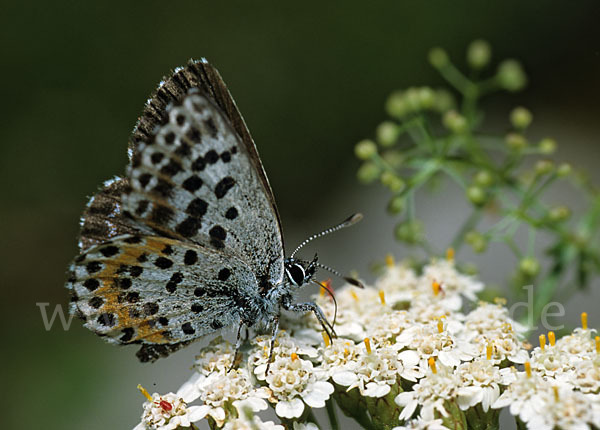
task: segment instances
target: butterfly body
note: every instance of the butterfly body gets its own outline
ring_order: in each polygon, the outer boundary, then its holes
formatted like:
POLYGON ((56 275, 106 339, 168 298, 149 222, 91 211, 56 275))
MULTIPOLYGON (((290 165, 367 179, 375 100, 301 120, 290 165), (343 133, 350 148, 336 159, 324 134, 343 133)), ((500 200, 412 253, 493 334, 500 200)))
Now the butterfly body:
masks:
POLYGON ((316 258, 310 262, 285 257, 279 217, 271 189, 251 137, 224 83, 215 69, 204 60, 191 62, 163 81, 147 104, 132 134, 129 145, 130 161, 124 177, 111 180, 90 200, 82 218, 80 254, 70 267, 67 287, 72 293, 71 311, 85 320, 85 326, 113 343, 143 345, 137 354, 141 361, 151 361, 165 356, 196 339, 228 326, 269 327, 276 333, 281 309, 303 312, 313 311, 324 325, 322 315, 315 304, 295 304, 293 300, 297 289, 312 280, 316 270, 316 258))

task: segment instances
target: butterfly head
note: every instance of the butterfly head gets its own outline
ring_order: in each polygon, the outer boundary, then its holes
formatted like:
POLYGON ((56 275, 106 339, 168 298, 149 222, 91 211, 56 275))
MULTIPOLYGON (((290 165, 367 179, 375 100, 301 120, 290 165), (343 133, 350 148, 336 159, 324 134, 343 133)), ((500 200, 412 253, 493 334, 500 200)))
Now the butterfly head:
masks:
POLYGON ((286 277, 290 284, 299 287, 300 287, 312 281, 318 266, 317 262, 318 258, 316 253, 312 261, 306 261, 297 259, 293 257, 287 258, 284 263, 286 277))

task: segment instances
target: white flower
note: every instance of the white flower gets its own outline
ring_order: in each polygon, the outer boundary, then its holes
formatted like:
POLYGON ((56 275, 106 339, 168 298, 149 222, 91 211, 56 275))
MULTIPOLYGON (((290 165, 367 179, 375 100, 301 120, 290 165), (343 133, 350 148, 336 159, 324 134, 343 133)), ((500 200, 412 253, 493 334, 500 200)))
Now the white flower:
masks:
POLYGON ((461 385, 461 380, 450 368, 440 365, 437 369, 436 373, 430 372, 416 384, 413 387, 413 391, 406 391, 399 394, 395 399, 395 403, 399 406, 404 408, 401 413, 399 419, 404 420, 411 418, 418 406, 422 406, 421 413, 421 417, 426 420, 434 420, 436 411, 443 416, 448 416, 448 412, 444 409, 444 402, 453 398, 457 395, 457 390, 461 385))
POLYGON ((565 385, 547 384, 542 391, 540 389, 537 395, 540 399, 539 404, 544 406, 539 409, 535 409, 531 415, 528 424, 528 428, 544 430, 551 430, 556 428, 565 429, 582 430, 590 428, 590 424, 594 425, 596 428, 600 426, 600 416, 594 411, 600 405, 594 397, 586 395, 578 391, 573 391, 570 386, 565 385))
MULTIPOLYGON (((318 351, 315 347, 292 336, 285 330, 280 330, 277 337, 273 350, 273 359, 280 357, 290 357, 292 353, 301 356, 306 356, 312 358, 318 357, 318 351)), ((269 356, 271 349, 271 336, 258 336, 251 342, 255 349, 250 353, 248 361, 249 366, 254 369, 254 373, 260 381, 265 379, 264 373, 267 367, 269 360, 269 356)))
POLYGON ((595 333, 595 330, 585 330, 581 328, 576 328, 572 334, 563 337, 556 341, 556 347, 561 350, 569 354, 572 358, 583 359, 590 359, 594 357, 596 353, 595 350, 595 342, 590 336, 595 333))
POLYGON ((419 280, 419 287, 431 292, 431 285, 435 282, 440 284, 442 292, 448 295, 462 295, 472 301, 476 300, 476 293, 483 289, 484 285, 474 277, 465 275, 458 272, 455 267, 453 260, 443 259, 433 261, 428 265, 423 268, 423 273, 419 280))
POLYGON ((473 345, 459 337, 454 336, 446 330, 443 330, 444 319, 440 323, 420 324, 416 323, 411 327, 403 331, 396 339, 396 347, 404 347, 416 351, 419 355, 421 369, 425 372, 428 367, 428 358, 435 357, 444 365, 452 367, 456 367, 463 361, 468 361, 477 355, 477 350, 473 345), (442 327, 442 331, 440 333, 440 327, 442 327))
POLYGON ((459 407, 464 410, 481 403, 483 411, 487 412, 491 405, 497 400, 500 395, 500 385, 505 383, 506 378, 501 373, 499 367, 495 365, 491 360, 479 359, 468 363, 463 363, 457 368, 456 372, 462 381, 461 387, 457 389, 459 407))
POLYGON ((235 352, 233 347, 229 342, 225 341, 219 336, 210 342, 209 345, 202 349, 201 353, 197 356, 194 366, 200 374, 206 376, 216 372, 226 373, 233 365, 235 359, 234 354, 235 352))
POLYGON ((258 430, 256 429, 265 430, 285 430, 285 428, 281 425, 276 424, 271 421, 263 422, 258 415, 253 415, 250 417, 244 417, 236 418, 225 423, 223 430, 258 430))
POLYGON ((449 428, 443 425, 442 419, 425 420, 420 417, 419 418, 411 420, 407 422, 402 426, 398 426, 393 428, 392 430, 449 430, 449 428))
POLYGON ((489 335, 492 333, 505 333, 509 332, 514 333, 518 336, 522 335, 527 331, 527 327, 511 319, 507 308, 498 304, 493 304, 485 302, 479 302, 478 307, 467 314, 464 322, 466 329, 473 333, 485 334, 489 335))
POLYGON ((545 345, 544 349, 537 347, 532 351, 530 361, 532 369, 543 376, 550 377, 560 377, 560 375, 566 372, 570 372, 574 363, 572 354, 565 353, 558 348, 549 345, 545 345))
POLYGON ((248 370, 244 368, 240 368, 224 373, 214 373, 203 379, 201 379, 197 386, 200 393, 200 398, 205 404, 199 407, 199 414, 203 417, 209 415, 220 427, 228 418, 228 414, 226 405, 230 403, 238 408, 243 406, 255 412, 267 409, 268 406, 264 398, 269 397, 270 393, 267 388, 255 388, 251 382, 248 370))
POLYGON ((143 406, 144 409, 141 422, 133 430, 173 430, 179 427, 189 427, 191 423, 201 420, 203 416, 198 406, 193 406, 187 407, 186 403, 180 397, 173 393, 169 393, 162 396, 155 392, 152 396, 152 401, 145 402, 143 406))
POLYGON ((522 421, 526 423, 536 416, 538 412, 545 408, 544 402, 538 393, 549 390, 549 383, 540 376, 534 373, 529 376, 524 372, 519 372, 516 378, 490 407, 497 409, 509 406, 510 413, 514 416, 518 416, 522 421))
POLYGON ((600 354, 593 360, 581 360, 574 363, 572 371, 568 373, 567 377, 565 378, 570 384, 584 393, 600 393, 600 354))
POLYGON ((300 359, 296 353, 292 353, 290 357, 277 357, 270 367, 269 373, 265 376, 266 363, 261 364, 255 368, 254 372, 260 380, 263 376, 271 393, 269 400, 276 404, 276 414, 284 418, 297 418, 301 416, 304 410, 305 404, 313 408, 322 408, 334 390, 333 385, 325 381, 327 377, 325 372, 316 372, 311 361, 300 359))
POLYGON ((403 264, 387 265, 384 274, 376 281, 375 285, 376 289, 384 292, 386 301, 392 308, 405 302, 410 302, 412 299, 416 290, 417 282, 417 276, 414 270, 403 264))
POLYGON ((384 343, 388 342, 395 343, 395 339, 400 333, 414 324, 414 322, 407 311, 390 311, 392 312, 382 314, 369 322, 367 326, 367 331, 370 335, 369 336, 373 341, 375 343, 384 343))
POLYGON ((398 383, 399 377, 413 381, 424 375, 418 369, 418 355, 413 351, 404 351, 399 354, 395 348, 377 344, 372 346, 360 348, 353 348, 354 360, 341 366, 339 371, 331 372, 332 378, 336 384, 347 387, 347 392, 357 387, 363 396, 372 397, 382 397, 388 394, 392 386, 398 383))

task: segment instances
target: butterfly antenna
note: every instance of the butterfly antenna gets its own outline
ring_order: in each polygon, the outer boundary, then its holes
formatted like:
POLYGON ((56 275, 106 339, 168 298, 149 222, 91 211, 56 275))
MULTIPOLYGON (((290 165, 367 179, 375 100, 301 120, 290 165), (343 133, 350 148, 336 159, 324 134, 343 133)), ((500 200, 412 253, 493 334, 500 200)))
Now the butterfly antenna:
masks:
POLYGON ((302 242, 293 252, 290 257, 293 258, 294 256, 300 249, 313 240, 350 226, 360 221, 363 217, 361 213, 357 213, 352 215, 341 223, 335 226, 329 228, 317 234, 311 236, 302 242))
POLYGON ((337 308, 338 310, 337 302, 335 296, 332 291, 328 288, 322 283, 315 280, 312 280, 312 282, 324 289, 330 296, 332 299, 334 303, 334 316, 332 324, 332 329, 335 325, 337 316, 337 308))

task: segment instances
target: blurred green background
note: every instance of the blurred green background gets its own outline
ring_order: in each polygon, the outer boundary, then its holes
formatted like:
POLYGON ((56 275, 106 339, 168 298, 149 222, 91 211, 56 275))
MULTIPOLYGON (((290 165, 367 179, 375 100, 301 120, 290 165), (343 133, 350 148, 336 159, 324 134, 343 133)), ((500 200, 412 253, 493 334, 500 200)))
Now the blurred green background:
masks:
MULTIPOLYGON (((383 102, 391 90, 411 85, 442 83, 425 59, 430 46, 442 45, 459 65, 464 64, 464 49, 475 37, 490 40, 496 60, 509 56, 521 59, 531 80, 528 89, 509 100, 532 108, 536 133, 555 136, 561 145, 559 157, 592 170, 598 184, 598 142, 600 46, 599 6, 596 1, 521 2, 407 1, 336 2, 306 1, 288 5, 276 1, 170 2, 64 1, 4 2, 0 18, 1 54, 0 178, 3 185, 0 213, 0 267, 2 278, 2 364, 3 428, 89 429, 132 428, 139 420, 143 399, 134 387, 140 382, 151 391, 174 391, 187 377, 196 346, 154 365, 139 365, 132 349, 108 346, 75 321, 67 332, 57 323, 47 333, 42 322, 37 302, 66 305, 65 268, 77 252, 78 219, 86 201, 104 180, 123 172, 126 161, 126 141, 146 99, 164 74, 192 58, 206 57, 220 70, 252 131, 277 199, 289 245, 359 209, 368 216, 360 227, 325 241, 319 251, 323 261, 345 271, 355 267, 364 272, 373 258, 389 252, 403 254, 392 238, 393 221, 384 215, 387 193, 356 184, 353 143, 370 135, 384 117, 383 102)), ((503 121, 508 111, 508 98, 501 97, 489 108, 503 121)), ((432 233, 444 237, 443 222, 432 233)), ((590 324, 600 320, 590 312, 590 324)))

